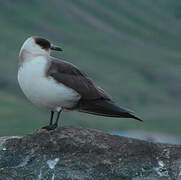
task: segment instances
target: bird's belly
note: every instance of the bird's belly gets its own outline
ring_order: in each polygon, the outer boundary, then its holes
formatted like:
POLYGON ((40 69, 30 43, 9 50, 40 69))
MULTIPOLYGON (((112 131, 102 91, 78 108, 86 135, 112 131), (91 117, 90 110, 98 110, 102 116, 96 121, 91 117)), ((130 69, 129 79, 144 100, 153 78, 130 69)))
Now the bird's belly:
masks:
POLYGON ((69 88, 64 85, 60 83, 58 83, 51 77, 45 77, 45 62, 39 62, 38 64, 29 62, 19 69, 18 74, 18 81, 22 90, 26 96, 30 101, 38 106, 57 111, 57 108, 72 108, 77 102, 80 98, 79 94, 75 91, 73 89, 69 88))

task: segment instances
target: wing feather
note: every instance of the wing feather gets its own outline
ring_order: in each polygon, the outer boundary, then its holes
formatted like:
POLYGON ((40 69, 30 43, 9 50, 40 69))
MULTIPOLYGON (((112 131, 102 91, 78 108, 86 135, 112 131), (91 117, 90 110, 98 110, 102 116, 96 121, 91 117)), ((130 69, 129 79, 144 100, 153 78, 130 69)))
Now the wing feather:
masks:
POLYGON ((93 82, 89 79, 87 75, 79 70, 77 67, 72 64, 65 61, 59 60, 55 58, 51 57, 50 56, 49 63, 47 70, 47 76, 51 76, 52 77, 59 83, 61 83, 73 89, 81 95, 81 100, 92 100, 103 99, 110 100, 110 96, 106 93, 99 87, 95 86, 93 82))

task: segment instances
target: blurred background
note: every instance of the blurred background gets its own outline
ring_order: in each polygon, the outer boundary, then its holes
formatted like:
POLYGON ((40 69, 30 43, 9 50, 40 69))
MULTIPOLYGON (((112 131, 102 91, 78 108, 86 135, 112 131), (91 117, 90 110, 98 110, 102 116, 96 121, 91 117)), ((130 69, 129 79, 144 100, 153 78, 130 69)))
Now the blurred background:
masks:
POLYGON ((177 0, 151 0, 147 1, 143 0, 127 0, 117 1, 103 0, 99 1, 93 0, 54 0, 50 1, 30 0, 32 1, 18 0, 15 1, 9 0, 4 1, 0 0, 0 136, 13 135, 23 135, 31 132, 49 123, 49 113, 32 105, 25 97, 19 88, 17 80, 18 57, 20 48, 25 39, 33 35, 44 37, 63 48, 64 52, 51 54, 55 57, 67 59, 89 75, 93 79, 96 84, 100 86, 112 96, 119 104, 136 112, 144 121, 143 123, 130 119, 117 119, 101 117, 75 112, 63 113, 61 117, 61 124, 64 126, 78 126, 97 129, 129 135, 129 131, 134 135, 142 133, 144 137, 148 133, 152 135, 157 134, 160 138, 160 134, 181 139, 181 26, 181 2, 177 0))

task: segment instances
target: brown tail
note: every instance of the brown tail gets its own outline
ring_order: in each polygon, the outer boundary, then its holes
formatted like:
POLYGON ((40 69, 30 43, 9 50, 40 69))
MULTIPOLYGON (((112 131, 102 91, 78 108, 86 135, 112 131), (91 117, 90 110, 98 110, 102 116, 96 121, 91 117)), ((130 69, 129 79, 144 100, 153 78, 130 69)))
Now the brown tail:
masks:
POLYGON ((135 116, 133 112, 129 110, 125 109, 120 106, 115 104, 114 102, 107 100, 94 100, 90 101, 81 101, 79 105, 79 109, 77 109, 81 112, 85 112, 90 114, 94 114, 97 115, 110 117, 125 118, 132 118, 137 120, 142 121, 139 117, 135 116))

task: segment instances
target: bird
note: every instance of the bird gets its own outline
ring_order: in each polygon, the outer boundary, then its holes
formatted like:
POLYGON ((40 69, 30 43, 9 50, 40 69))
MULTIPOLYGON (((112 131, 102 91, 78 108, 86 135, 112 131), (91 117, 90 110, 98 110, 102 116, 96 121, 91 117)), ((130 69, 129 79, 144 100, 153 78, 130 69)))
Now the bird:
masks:
POLYGON ((61 112, 66 111, 71 111, 75 110, 81 112, 102 116, 120 118, 132 118, 137 120, 142 121, 140 118, 135 115, 132 111, 122 107, 116 103, 112 100, 111 96, 98 86, 94 84, 92 80, 87 76, 87 74, 78 69, 79 68, 71 63, 61 59, 56 58, 51 56, 51 51, 62 51, 62 48, 53 44, 48 40, 42 37, 37 36, 33 36, 26 39, 23 44, 20 50, 19 55, 18 78, 18 82, 21 89, 25 95, 31 102, 37 106, 42 107, 46 109, 50 112, 50 117, 49 124, 41 128, 48 130, 53 130, 57 128, 59 119, 61 112), (53 119, 55 113, 57 113, 56 120, 53 119))

